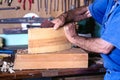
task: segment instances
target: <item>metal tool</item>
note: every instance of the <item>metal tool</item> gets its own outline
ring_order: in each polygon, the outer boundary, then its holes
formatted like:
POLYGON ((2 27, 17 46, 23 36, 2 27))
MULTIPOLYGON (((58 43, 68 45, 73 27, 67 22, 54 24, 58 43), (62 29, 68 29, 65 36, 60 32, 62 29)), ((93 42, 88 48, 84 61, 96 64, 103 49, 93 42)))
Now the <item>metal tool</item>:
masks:
POLYGON ((4 43, 3 39, 4 40, 1 36, 0 41, 1 43, 0 54, 10 54, 10 56, 13 56, 15 54, 15 50, 4 49, 2 48, 4 44, 4 43))
POLYGON ((68 0, 68 10, 69 10, 71 6, 70 3, 71 0, 68 0))
POLYGON ((0 10, 17 10, 21 8, 18 6, 14 7, 10 7, 0 8, 0 10))
POLYGON ((78 0, 76 0, 76 8, 78 8, 78 0))
POLYGON ((56 11, 59 11, 59 0, 56 0, 56 11))
POLYGON ((77 8, 76 3, 78 1, 74 0, 75 8, 77 8))
POLYGON ((52 8, 52 4, 53 0, 50 0, 50 7, 49 14, 51 14, 52 8))
POLYGON ((45 2, 44 1, 45 5, 45 11, 47 15, 48 13, 48 0, 44 0, 45 2))
MULTIPOLYGON (((29 10, 31 10, 32 3, 34 3, 34 0, 28 0, 29 2, 29 10)), ((23 9, 26 10, 26 0, 23 0, 23 5, 23 9)), ((19 4, 20 2, 21 4, 22 0, 18 0, 19 4)))
POLYGON ((38 1, 40 2, 40 8, 42 8, 42 0, 38 1))
POLYGON ((76 0, 71 0, 71 8, 69 9, 75 9, 75 5, 74 1, 76 0))
MULTIPOLYGON (((3 34, 24 34, 28 33, 28 30, 22 30, 22 28, 3 28, 3 34)), ((40 26, 39 25, 39 27, 40 27, 40 26)))
POLYGON ((15 51, 13 50, 1 49, 0 50, 0 54, 12 54, 10 55, 15 54, 15 51))
POLYGON ((3 0, 0 0, 0 6, 2 4, 3 0))
POLYGON ((49 18, 35 18, 27 17, 25 18, 12 18, 0 19, 0 24, 12 24, 15 23, 13 24, 17 23, 15 24, 24 23, 41 23, 46 20, 52 20, 49 18))
POLYGON ((56 0, 54 0, 54 12, 56 9, 56 0))
POLYGON ((66 8, 68 7, 66 7, 67 1, 68 0, 64 0, 64 12, 68 11, 67 10, 66 8))
POLYGON ((13 0, 7 0, 8 6, 11 6, 13 0))
POLYGON ((40 10, 40 2, 41 1, 37 0, 37 6, 39 12, 40 10))
MULTIPOLYGON (((14 50, 4 49, 0 49, 0 54, 7 54, 9 57, 10 62, 14 62, 15 57, 15 53, 18 51, 14 50)), ((5 59, 4 57, 3 62, 5 59)))

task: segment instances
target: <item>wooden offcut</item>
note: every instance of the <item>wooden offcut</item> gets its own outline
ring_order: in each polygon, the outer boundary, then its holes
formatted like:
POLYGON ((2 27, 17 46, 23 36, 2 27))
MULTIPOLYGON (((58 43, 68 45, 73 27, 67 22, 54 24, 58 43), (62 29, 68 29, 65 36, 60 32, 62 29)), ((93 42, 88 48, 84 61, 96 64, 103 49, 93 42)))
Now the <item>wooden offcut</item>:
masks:
POLYGON ((53 52, 40 54, 16 54, 14 65, 14 69, 17 70, 32 69, 56 69, 71 68, 87 68, 88 66, 88 53, 85 52, 79 48, 73 48, 71 49, 65 50, 57 52, 53 52))
POLYGON ((3 38, 0 37, 0 48, 4 47, 3 46, 3 38))
POLYGON ((39 53, 54 52, 64 50, 69 49, 71 48, 71 44, 67 39, 64 33, 64 29, 63 28, 56 30, 55 30, 52 28, 31 28, 33 29, 29 29, 28 32, 28 53, 39 53))

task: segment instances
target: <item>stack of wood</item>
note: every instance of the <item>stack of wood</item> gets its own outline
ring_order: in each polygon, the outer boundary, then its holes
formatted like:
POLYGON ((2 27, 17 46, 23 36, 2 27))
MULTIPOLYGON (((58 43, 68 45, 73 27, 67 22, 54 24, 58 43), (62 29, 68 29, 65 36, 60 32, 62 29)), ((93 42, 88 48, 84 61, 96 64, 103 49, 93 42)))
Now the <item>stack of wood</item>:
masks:
POLYGON ((55 30, 51 28, 33 28, 28 30, 29 41, 28 48, 28 54, 17 54, 15 60, 14 64, 14 68, 15 70, 22 69, 52 69, 69 68, 87 68, 88 66, 88 54, 84 51, 79 48, 72 48, 72 47, 71 43, 67 40, 64 33, 63 28, 59 29, 60 30, 55 30))

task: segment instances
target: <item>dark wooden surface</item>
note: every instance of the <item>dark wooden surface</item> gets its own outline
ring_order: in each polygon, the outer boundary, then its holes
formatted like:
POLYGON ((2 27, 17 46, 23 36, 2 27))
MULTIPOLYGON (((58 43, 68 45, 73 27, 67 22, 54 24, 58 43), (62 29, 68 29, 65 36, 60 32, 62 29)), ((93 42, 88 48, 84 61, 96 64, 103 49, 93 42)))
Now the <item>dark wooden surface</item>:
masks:
POLYGON ((18 80, 26 78, 36 78, 47 77, 56 78, 67 77, 76 76, 91 75, 104 74, 105 72, 105 70, 102 65, 98 65, 94 64, 96 65, 92 65, 88 68, 86 68, 80 69, 82 68, 78 69, 56 69, 52 70, 54 69, 49 70, 51 69, 41 70, 28 70, 14 71, 16 72, 11 74, 7 72, 6 73, 0 72, 0 80, 18 80))
POLYGON ((102 64, 99 64, 94 61, 98 61, 102 58, 98 58, 100 56, 96 55, 92 56, 89 55, 90 59, 89 57, 89 66, 88 68, 84 68, 70 69, 52 69, 36 70, 23 70, 19 71, 21 70, 14 71, 16 72, 11 74, 7 72, 0 72, 0 80, 21 80, 27 78, 39 78, 46 77, 50 77, 54 80, 58 79, 57 80, 59 79, 57 78, 64 78, 61 80, 64 80, 65 77, 71 77, 80 76, 84 76, 88 75, 86 76, 90 75, 88 76, 93 75, 98 75, 103 74, 105 73, 105 69, 104 69, 102 64), (95 57, 97 56, 97 58, 94 58, 95 57))

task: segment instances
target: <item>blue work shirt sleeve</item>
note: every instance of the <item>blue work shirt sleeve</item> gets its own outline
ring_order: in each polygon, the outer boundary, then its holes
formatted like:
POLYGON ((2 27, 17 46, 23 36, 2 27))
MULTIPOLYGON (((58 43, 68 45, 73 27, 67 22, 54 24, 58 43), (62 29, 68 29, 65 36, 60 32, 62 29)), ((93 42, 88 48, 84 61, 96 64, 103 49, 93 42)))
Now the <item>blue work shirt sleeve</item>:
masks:
POLYGON ((107 7, 108 1, 109 0, 96 0, 90 5, 89 6, 89 10, 93 18, 100 24, 102 24, 102 21, 107 7))
MULTIPOLYGON (((120 12, 116 13, 118 14, 114 14, 112 18, 107 22, 105 27, 103 28, 105 28, 101 36, 101 38, 109 42, 119 49, 120 49, 120 12)), ((118 11, 119 11, 119 10, 118 9, 118 11)))

